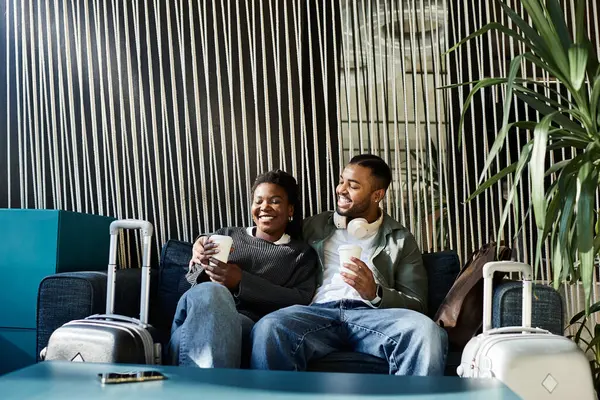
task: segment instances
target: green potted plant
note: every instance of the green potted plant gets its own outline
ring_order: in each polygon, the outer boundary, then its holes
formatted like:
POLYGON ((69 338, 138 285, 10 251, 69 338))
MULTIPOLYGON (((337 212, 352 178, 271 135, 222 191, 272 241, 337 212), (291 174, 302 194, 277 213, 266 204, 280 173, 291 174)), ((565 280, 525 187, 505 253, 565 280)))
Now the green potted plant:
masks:
POLYGON ((589 307, 589 315, 586 315, 585 311, 581 311, 572 317, 567 328, 574 328, 573 333, 568 336, 584 350, 590 361, 590 367, 592 372, 595 390, 600 394, 600 323, 594 322, 593 314, 600 312, 600 302, 597 302, 589 307))
POLYGON ((501 220, 499 236, 515 199, 516 188, 523 182, 522 176, 527 170, 531 179, 531 203, 537 229, 537 245, 534 268, 538 268, 543 243, 550 238, 553 284, 557 288, 564 282, 581 280, 585 294, 585 312, 589 312, 590 294, 592 289, 594 260, 600 249, 600 236, 595 230, 595 201, 600 175, 600 72, 597 56, 587 34, 586 19, 586 0, 575 0, 576 10, 573 27, 568 26, 560 0, 520 0, 526 15, 520 17, 518 8, 507 4, 504 0, 496 0, 512 26, 495 22, 486 25, 451 48, 450 52, 472 39, 494 30, 510 37, 524 48, 511 61, 508 76, 500 78, 486 78, 476 82, 465 102, 460 123, 461 132, 465 113, 475 93, 486 87, 505 86, 502 125, 487 156, 478 188, 467 200, 472 199, 508 175, 512 175, 512 182, 501 220), (503 146, 507 135, 511 135, 515 128, 530 130, 533 138, 523 146, 518 161, 489 177, 491 167, 503 146), (513 122, 508 119, 515 96, 540 113, 540 119, 513 122), (523 64, 545 73, 556 83, 548 84, 518 77, 523 64), (547 167, 548 153, 566 148, 566 158, 547 167), (549 175, 554 178, 550 184, 544 181, 549 175))

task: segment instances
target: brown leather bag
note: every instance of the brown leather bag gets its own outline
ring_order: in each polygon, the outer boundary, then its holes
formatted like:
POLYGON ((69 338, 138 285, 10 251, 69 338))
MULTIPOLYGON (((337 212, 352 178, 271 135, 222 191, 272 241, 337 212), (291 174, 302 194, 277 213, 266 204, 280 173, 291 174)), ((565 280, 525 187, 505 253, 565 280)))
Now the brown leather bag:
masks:
MULTIPOLYGON (((478 333, 482 326, 483 312, 483 267, 487 262, 494 261, 510 260, 512 252, 510 248, 501 245, 497 252, 497 244, 492 242, 473 253, 471 257, 462 270, 434 316, 434 321, 448 332, 449 345, 462 349, 470 339, 478 333)), ((504 273, 496 273, 494 277, 494 287, 503 279, 504 273)))

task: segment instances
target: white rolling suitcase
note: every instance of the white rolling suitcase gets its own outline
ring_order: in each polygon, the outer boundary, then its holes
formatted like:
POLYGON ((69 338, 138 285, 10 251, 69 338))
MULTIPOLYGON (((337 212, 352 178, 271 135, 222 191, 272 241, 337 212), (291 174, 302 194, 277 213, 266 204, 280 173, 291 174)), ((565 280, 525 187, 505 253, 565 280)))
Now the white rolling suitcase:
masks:
POLYGON ((54 331, 51 336, 47 347, 43 350, 42 359, 47 360, 63 360, 77 362, 121 363, 134 364, 161 364, 161 344, 156 339, 156 330, 148 323, 150 288, 150 267, 151 239, 154 227, 146 220, 114 220, 109 227, 111 236, 107 282, 106 314, 90 316, 84 319, 71 321, 54 331), (136 319, 121 315, 114 314, 117 256, 117 246, 118 234, 120 229, 140 229, 143 237, 143 245, 141 279, 140 319, 136 319))
POLYGON ((463 352, 460 365, 457 369, 458 375, 462 377, 497 378, 525 400, 564 399, 592 400, 596 398, 592 380, 592 375, 588 360, 582 350, 571 340, 565 337, 552 334, 545 330, 531 327, 532 293, 532 273, 530 265, 507 261, 486 263, 483 270, 484 285, 483 333, 471 339, 467 344, 463 352), (492 299, 492 278, 495 271, 521 272, 523 276, 523 303, 522 326, 491 329, 492 299))

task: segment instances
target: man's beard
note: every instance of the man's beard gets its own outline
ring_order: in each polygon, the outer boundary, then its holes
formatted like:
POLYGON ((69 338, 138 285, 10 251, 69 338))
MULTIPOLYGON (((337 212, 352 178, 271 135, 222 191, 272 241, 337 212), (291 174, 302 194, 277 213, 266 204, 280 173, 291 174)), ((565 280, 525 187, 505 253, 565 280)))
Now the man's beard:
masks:
POLYGON ((359 216, 367 211, 369 207, 370 203, 367 197, 365 200, 359 203, 355 203, 353 202, 351 207, 346 210, 340 210, 339 206, 336 206, 336 210, 339 215, 347 217, 354 218, 359 216))

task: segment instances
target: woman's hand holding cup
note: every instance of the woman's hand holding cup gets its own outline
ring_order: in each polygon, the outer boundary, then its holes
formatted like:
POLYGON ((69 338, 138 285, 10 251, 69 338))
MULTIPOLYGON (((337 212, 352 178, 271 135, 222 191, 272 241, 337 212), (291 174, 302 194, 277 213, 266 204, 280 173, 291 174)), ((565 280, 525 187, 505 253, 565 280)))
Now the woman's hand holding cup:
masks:
POLYGON ((211 257, 215 257, 223 262, 227 262, 229 253, 233 251, 232 244, 232 238, 228 236, 218 235, 214 235, 210 236, 203 236, 197 239, 193 246, 192 253, 192 257, 189 264, 190 268, 194 264, 199 264, 204 267, 208 266, 211 257))
POLYGON ((233 290, 237 288, 242 278, 242 270, 238 265, 234 264, 225 263, 212 256, 209 265, 205 267, 205 272, 213 282, 221 284, 227 287, 228 289, 233 290))

